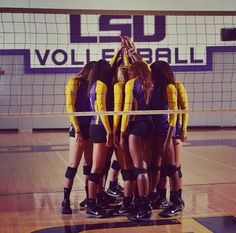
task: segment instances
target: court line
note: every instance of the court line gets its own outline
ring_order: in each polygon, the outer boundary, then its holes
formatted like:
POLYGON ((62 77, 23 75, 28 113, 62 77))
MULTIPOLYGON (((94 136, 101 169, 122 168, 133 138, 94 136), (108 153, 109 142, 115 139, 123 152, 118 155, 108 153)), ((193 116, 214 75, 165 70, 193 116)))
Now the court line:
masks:
MULTIPOLYGON (((51 194, 62 193, 65 191, 61 190, 51 190, 53 191, 48 191, 38 192, 40 191, 35 192, 31 192, 17 193, 0 193, 0 197, 7 196, 22 195, 38 195, 51 194)), ((73 192, 83 192, 84 194, 84 190, 78 190, 74 189, 76 190, 73 189, 73 192)))
POLYGON ((189 184, 183 184, 183 186, 199 186, 214 185, 236 185, 236 182, 227 182, 225 183, 221 182, 219 183, 203 183, 189 184))
POLYGON ((209 159, 201 156, 195 153, 184 150, 181 150, 184 152, 198 158, 205 160, 209 162, 214 163, 218 165, 222 166, 236 170, 236 167, 231 166, 220 162, 218 162, 214 160, 209 159))
MULTIPOLYGON (((85 184, 83 179, 81 179, 81 178, 78 173, 78 171, 75 177, 75 180, 76 178, 83 187, 84 187, 85 184)), ((61 154, 61 153, 57 151, 56 153, 59 157, 65 164, 67 167, 68 165, 68 163, 61 154)))
POLYGON ((192 223, 192 224, 199 229, 196 230, 201 230, 202 233, 212 233, 212 231, 205 226, 200 223, 197 221, 192 217, 187 220, 192 223))

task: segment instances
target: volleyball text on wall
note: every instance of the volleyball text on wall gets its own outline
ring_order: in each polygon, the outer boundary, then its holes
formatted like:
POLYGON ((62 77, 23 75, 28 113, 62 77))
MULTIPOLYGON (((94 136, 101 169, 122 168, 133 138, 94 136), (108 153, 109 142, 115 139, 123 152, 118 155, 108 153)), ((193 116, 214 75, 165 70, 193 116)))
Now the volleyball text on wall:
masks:
POLYGON ((212 70, 214 52, 236 52, 236 41, 225 41, 221 40, 221 29, 227 27, 235 28, 236 20, 235 16, 168 16, 116 15, 89 15, 45 14, 36 14, 2 13, 2 20, 0 34, 0 55, 24 55, 24 63, 25 73, 76 73, 88 62, 92 60, 106 59, 109 60, 116 50, 120 42, 120 35, 125 35, 132 38, 136 46, 138 53, 150 63, 156 60, 164 60, 171 64, 174 71, 207 71, 212 70))

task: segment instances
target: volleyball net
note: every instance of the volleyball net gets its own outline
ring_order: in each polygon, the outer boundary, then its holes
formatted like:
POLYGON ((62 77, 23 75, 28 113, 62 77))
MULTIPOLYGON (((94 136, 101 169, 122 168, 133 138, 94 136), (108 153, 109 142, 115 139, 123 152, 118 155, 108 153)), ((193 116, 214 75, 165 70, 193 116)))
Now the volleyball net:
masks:
MULTIPOLYGON (((37 116, 68 115, 65 106, 65 86, 69 78, 80 71, 83 66, 89 61, 103 59, 110 60, 120 43, 120 35, 126 35, 134 41, 138 54, 144 58, 149 64, 157 60, 167 61, 171 66, 175 74, 177 80, 181 80, 184 84, 188 94, 189 112, 206 111, 225 111, 236 112, 236 42, 235 38, 236 18, 236 13, 218 12, 184 13, 178 14, 178 12, 153 13, 149 15, 148 12, 130 12, 126 14, 125 12, 87 13, 61 11, 29 12, 5 11, 1 8, 0 18, 0 117, 21 116, 37 116)), ((95 113, 71 113, 77 115, 87 115, 95 113)), ((152 111, 152 114, 160 114, 164 111, 152 111)), ((101 114, 121 114, 112 112, 100 113, 101 114)), ((135 114, 144 114, 144 112, 136 112, 135 114)))

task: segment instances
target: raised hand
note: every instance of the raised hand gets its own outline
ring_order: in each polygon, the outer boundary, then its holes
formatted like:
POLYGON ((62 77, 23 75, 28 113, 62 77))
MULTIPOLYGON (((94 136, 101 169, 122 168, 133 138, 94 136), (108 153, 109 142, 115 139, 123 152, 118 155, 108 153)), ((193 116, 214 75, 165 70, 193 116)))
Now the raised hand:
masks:
POLYGON ((134 49, 135 51, 135 46, 133 41, 127 36, 120 36, 121 38, 121 45, 126 48, 129 49, 134 49))

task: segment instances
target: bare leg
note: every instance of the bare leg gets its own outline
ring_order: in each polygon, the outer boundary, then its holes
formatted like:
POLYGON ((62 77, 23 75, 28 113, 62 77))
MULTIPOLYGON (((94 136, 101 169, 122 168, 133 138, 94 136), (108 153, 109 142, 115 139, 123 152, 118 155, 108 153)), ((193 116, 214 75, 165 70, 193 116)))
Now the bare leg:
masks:
MULTIPOLYGON (((181 140, 179 139, 175 139, 174 141, 175 155, 175 159, 177 168, 179 168, 181 165, 181 156, 182 144, 183 144, 181 140)), ((180 177, 180 190, 182 187, 182 177, 180 177)))
MULTIPOLYGON (((124 171, 132 171, 134 166, 133 163, 132 159, 128 150, 127 143, 124 149, 118 148, 116 148, 116 155, 118 160, 121 165, 121 169, 124 171)), ((134 193, 134 187, 135 181, 131 179, 126 179, 125 177, 124 184, 124 197, 131 197, 134 193)))
POLYGON ((83 153, 84 147, 84 141, 81 146, 81 144, 77 144, 75 139, 74 137, 70 137, 70 145, 69 160, 67 169, 65 174, 64 187, 64 199, 62 203, 61 209, 61 213, 64 214, 72 214, 72 210, 70 207, 70 196, 74 180, 77 170, 79 164, 83 153))
MULTIPOLYGON (((141 138, 134 135, 130 135, 129 138, 129 148, 133 163, 135 168, 142 169, 146 169, 147 167, 147 166, 143 159, 143 143, 141 138)), ((140 197, 147 196, 149 191, 149 182, 147 173, 142 173, 137 176, 137 182, 138 192, 140 197)))
MULTIPOLYGON (((90 140, 86 140, 84 144, 84 166, 92 167, 92 163, 93 149, 93 144, 91 140, 89 139, 90 140)), ((85 174, 85 186, 88 186, 88 180, 89 174, 85 174)))
MULTIPOLYGON (((153 152, 151 161, 151 165, 152 164, 157 167, 160 168, 161 164, 161 154, 163 146, 165 139, 166 138, 161 137, 157 137, 154 139, 153 152)), ((151 173, 152 179, 152 186, 150 188, 150 192, 154 192, 159 183, 160 179, 160 171, 157 172, 152 174, 151 173)))
MULTIPOLYGON (((91 171, 91 173, 99 174, 101 175, 104 169, 104 160, 105 162, 107 158, 106 153, 107 148, 105 144, 106 143, 94 143, 93 148, 93 163, 91 171)), ((89 189, 89 198, 92 199, 96 198, 97 191, 99 186, 99 183, 89 181, 88 185, 89 189)))
MULTIPOLYGON (((70 137, 70 141, 69 158, 68 166, 72 168, 76 168, 77 169, 79 164, 82 157, 82 156, 84 149, 84 142, 82 145, 76 144, 75 139, 74 137, 70 137)), ((65 178, 64 187, 68 188, 72 188, 74 179, 70 179, 66 177, 65 178)))

